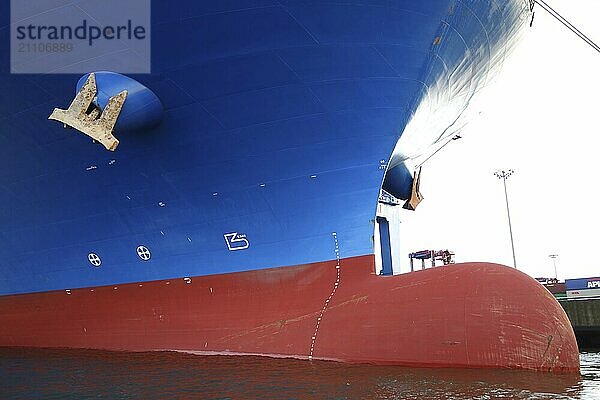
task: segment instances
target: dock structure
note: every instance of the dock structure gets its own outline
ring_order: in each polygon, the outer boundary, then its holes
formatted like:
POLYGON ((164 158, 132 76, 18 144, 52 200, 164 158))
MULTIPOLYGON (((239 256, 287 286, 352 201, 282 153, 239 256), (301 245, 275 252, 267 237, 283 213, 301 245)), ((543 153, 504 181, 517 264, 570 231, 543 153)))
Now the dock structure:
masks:
POLYGON ((600 349, 600 298, 579 298, 577 299, 559 299, 559 302, 565 311, 570 321, 576 336, 580 349, 600 349))

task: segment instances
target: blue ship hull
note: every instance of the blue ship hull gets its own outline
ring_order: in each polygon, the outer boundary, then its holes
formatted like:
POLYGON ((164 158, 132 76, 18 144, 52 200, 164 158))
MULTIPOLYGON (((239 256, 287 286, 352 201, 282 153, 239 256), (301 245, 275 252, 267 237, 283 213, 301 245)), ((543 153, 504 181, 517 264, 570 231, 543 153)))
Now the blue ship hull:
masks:
MULTIPOLYGON (((54 107, 66 107, 72 99, 80 74, 10 74, 8 58, 0 59, 0 158, 2 162, 0 189, 0 295, 26 293, 235 272, 326 261, 337 257, 330 236, 336 231, 341 258, 374 254, 374 219, 385 172, 390 176, 389 188, 403 198, 410 193, 412 171, 405 166, 406 157, 391 155, 401 136, 424 103, 436 96, 440 110, 457 100, 463 109, 514 38, 529 12, 524 1, 371 1, 358 4, 350 2, 249 0, 220 2, 152 2, 152 74, 130 75, 157 95, 164 107, 163 121, 155 128, 132 132, 116 132, 121 143, 114 154, 92 143, 90 138, 46 119, 54 107), (151 256, 145 261, 136 250, 141 245, 151 256)), ((9 54, 8 3, 0 5, 0 53, 9 54)), ((431 125, 432 144, 444 139, 445 131, 431 125)))

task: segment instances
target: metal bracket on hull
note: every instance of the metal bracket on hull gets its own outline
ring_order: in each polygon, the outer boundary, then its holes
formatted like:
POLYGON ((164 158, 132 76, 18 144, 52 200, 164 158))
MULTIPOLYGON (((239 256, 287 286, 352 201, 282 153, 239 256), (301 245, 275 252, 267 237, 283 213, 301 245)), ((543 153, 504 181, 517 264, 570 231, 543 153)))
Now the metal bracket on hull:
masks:
POLYGON ((412 184, 412 188, 410 198, 404 203, 403 208, 409 210, 415 210, 418 205, 423 199, 423 197, 419 190, 420 186, 421 168, 419 170, 415 171, 412 184))
POLYGON ((63 123, 65 127, 72 127, 101 143, 107 150, 114 151, 119 143, 112 133, 118 117, 128 94, 127 90, 124 90, 109 99, 107 104, 103 111, 94 101, 97 93, 96 81, 94 73, 90 73, 86 81, 76 96, 67 110, 55 108, 48 119, 55 120, 63 123))

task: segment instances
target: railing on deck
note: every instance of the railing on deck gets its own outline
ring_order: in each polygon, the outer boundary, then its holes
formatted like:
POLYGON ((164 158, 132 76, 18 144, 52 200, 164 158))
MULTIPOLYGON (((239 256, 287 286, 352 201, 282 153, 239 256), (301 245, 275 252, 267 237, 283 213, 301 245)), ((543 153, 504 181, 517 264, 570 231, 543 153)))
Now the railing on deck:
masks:
POLYGON ((425 260, 430 259, 431 261, 431 267, 436 267, 436 261, 442 261, 443 265, 448 265, 454 263, 454 258, 455 253, 446 249, 437 251, 431 250, 424 250, 412 253, 409 254, 411 272, 415 271, 414 270, 414 259, 421 260, 421 269, 426 269, 425 260))

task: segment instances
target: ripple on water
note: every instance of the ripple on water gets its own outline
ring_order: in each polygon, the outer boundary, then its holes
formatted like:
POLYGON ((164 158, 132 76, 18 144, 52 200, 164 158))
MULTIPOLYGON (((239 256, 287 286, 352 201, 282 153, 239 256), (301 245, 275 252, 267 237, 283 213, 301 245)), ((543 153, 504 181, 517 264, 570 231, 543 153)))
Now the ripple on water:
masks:
POLYGON ((600 399, 600 353, 581 353, 581 375, 557 375, 519 371, 508 371, 465 369, 424 369, 386 366, 352 365, 328 362, 250 357, 202 356, 178 353, 133 353, 80 350, 15 349, 0 349, 0 398, 16 398, 146 398, 167 397, 213 399, 250 399, 254 398, 285 399, 321 398, 342 399, 594 399, 600 399))

